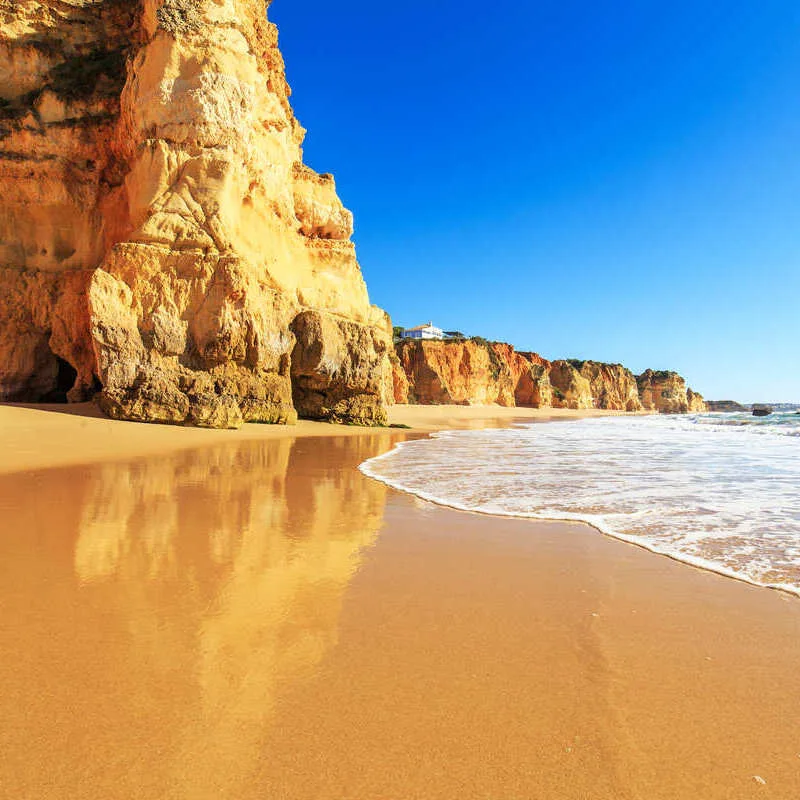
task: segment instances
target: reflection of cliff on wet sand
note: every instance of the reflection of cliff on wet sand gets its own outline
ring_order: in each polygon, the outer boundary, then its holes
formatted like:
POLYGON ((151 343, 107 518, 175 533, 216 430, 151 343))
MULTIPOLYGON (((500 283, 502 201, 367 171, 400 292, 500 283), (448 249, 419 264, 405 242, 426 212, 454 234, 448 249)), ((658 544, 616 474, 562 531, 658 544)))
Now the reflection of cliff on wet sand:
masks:
POLYGON ((10 785, 21 796, 217 797, 232 791, 253 769, 274 702, 285 688, 310 676, 337 639, 337 626, 343 595, 362 558, 362 550, 374 542, 382 521, 386 488, 363 477, 353 466, 393 443, 390 434, 350 438, 249 443, 143 461, 14 477, 15 486, 4 485, 5 518, 18 521, 0 542, 3 565, 26 574, 0 618, 10 637, 3 650, 12 656, 0 670, 3 685, 16 689, 0 698, 0 709, 10 704, 27 710, 11 713, 15 733, 0 740, 12 758, 0 770, 0 785, 10 785), (67 480, 72 490, 56 504, 31 516, 30 505, 67 480))

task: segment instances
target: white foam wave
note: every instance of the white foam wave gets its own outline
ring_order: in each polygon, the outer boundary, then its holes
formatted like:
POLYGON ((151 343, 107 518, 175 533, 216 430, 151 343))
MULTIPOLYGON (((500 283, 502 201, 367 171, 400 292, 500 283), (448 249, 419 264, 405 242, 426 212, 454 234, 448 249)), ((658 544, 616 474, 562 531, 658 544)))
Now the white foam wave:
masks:
POLYGON ((436 433, 428 439, 402 443, 395 450, 362 464, 362 472, 395 488, 450 508, 494 515, 587 522, 604 533, 676 559, 755 584, 800 594, 800 455, 796 436, 779 429, 751 435, 752 428, 709 423, 707 417, 682 417, 611 418, 530 424, 508 429, 436 433))

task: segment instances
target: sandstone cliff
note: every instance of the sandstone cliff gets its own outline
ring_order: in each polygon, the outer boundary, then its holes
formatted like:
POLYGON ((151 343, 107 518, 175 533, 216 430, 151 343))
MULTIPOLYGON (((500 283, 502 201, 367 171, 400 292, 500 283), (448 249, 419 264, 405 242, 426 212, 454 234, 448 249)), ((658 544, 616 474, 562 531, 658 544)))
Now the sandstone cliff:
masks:
POLYGON ((643 408, 640 398, 636 379, 632 372, 619 364, 608 364, 591 361, 572 361, 571 363, 589 383, 594 407, 609 410, 621 410, 630 412, 639 411, 643 408))
POLYGON ((689 413, 704 413, 710 411, 709 406, 702 395, 694 391, 690 388, 687 388, 687 405, 689 413))
POLYGON ((645 410, 656 411, 662 413, 679 413, 702 412, 707 411, 707 405, 702 396, 687 388, 685 380, 678 373, 671 371, 659 371, 647 370, 637 378, 640 397, 645 410))
POLYGON ((523 374, 517 387, 516 397, 517 405, 539 408, 553 407, 553 388, 550 377, 551 362, 545 359, 536 353, 530 352, 518 353, 531 365, 528 374, 523 374))
POLYGON ((549 375, 550 382, 553 387, 553 407, 560 408, 583 409, 590 409, 594 407, 594 401, 589 380, 580 373, 570 362, 563 360, 556 360, 552 365, 549 375))
POLYGON ((402 341, 397 346, 398 363, 395 369, 395 403, 475 405, 497 404, 508 407, 523 405, 537 406, 550 404, 552 392, 546 372, 550 364, 534 354, 517 353, 512 346, 502 343, 490 343, 478 338, 470 340, 433 341, 402 341))
POLYGON ((84 399, 99 390, 101 407, 111 416, 136 420, 232 428, 243 421, 290 422, 302 416, 359 423, 384 423, 390 329, 387 315, 370 305, 351 239, 352 217, 339 200, 332 176, 316 174, 302 163, 303 130, 292 113, 275 26, 266 19, 266 0, 18 0, 0 14, 0 400, 84 399))
POLYGON ((405 370, 395 352, 390 354, 392 391, 391 404, 409 404, 409 381, 405 370))
POLYGON ((412 403, 427 404, 482 405, 495 403, 506 406, 513 405, 513 390, 510 377, 502 367, 495 352, 487 345, 466 340, 441 342, 431 341, 406 341, 398 345, 397 354, 408 381, 408 398, 412 403))
POLYGON ((590 409, 594 408, 632 412, 644 410, 672 413, 700 412, 708 410, 702 396, 687 388, 684 379, 675 373, 657 373, 649 370, 637 379, 631 371, 618 364, 608 364, 591 361, 559 360, 551 362, 534 353, 517 351, 510 345, 475 338, 439 341, 404 340, 397 344, 392 379, 395 403, 434 404, 524 406, 548 408, 590 409))

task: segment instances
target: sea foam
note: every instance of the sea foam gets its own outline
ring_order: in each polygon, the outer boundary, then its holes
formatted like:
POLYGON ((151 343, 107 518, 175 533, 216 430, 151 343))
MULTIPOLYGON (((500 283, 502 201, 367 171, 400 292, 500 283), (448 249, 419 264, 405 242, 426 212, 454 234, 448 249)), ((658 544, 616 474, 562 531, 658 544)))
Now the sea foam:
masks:
POLYGON ((744 414, 713 414, 690 416, 614 417, 517 425, 506 429, 445 432, 407 443, 360 466, 364 473, 393 487, 451 508, 504 516, 585 521, 605 533, 695 565, 754 583, 800 594, 800 415, 783 413, 759 420, 744 414))

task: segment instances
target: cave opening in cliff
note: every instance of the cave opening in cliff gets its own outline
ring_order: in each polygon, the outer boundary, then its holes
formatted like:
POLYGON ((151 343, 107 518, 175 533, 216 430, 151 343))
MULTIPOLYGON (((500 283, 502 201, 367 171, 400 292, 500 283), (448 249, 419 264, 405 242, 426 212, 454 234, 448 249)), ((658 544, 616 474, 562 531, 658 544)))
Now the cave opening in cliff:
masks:
POLYGON ((60 357, 56 357, 57 365, 57 371, 55 384, 54 388, 41 398, 40 402, 45 403, 62 403, 66 404, 68 400, 67 394, 74 386, 78 376, 77 370, 68 362, 60 357))

